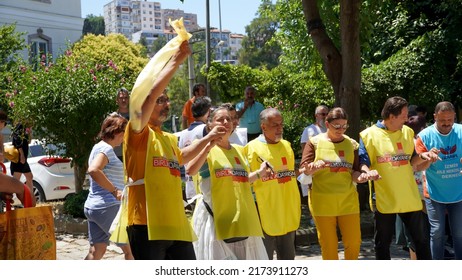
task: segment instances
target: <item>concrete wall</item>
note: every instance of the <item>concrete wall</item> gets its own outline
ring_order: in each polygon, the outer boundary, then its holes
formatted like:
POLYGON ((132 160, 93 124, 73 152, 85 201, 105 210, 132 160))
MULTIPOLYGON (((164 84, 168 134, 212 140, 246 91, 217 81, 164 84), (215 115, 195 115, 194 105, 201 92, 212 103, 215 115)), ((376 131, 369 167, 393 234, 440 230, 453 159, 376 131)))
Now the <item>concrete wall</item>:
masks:
MULTIPOLYGON (((0 3, 0 25, 16 23, 16 31, 21 32, 26 32, 24 39, 28 44, 28 35, 37 34, 37 31, 40 27, 43 31, 43 35, 52 39, 52 56, 56 57, 61 54, 67 48, 68 44, 73 43, 81 38, 82 33, 83 21, 81 17, 81 0, 12 0, 2 0, 0 3)), ((24 59, 28 59, 28 54, 29 50, 26 49, 21 52, 24 59)))

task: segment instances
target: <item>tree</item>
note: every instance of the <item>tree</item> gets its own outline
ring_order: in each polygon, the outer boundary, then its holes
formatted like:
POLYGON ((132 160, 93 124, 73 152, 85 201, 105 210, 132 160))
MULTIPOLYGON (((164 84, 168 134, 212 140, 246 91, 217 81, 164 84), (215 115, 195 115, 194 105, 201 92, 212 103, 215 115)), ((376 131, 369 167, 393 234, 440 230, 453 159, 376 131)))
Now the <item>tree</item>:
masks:
POLYGON ((140 57, 141 46, 133 44, 120 34, 112 34, 108 36, 96 36, 91 34, 86 36, 67 50, 63 56, 58 58, 55 64, 46 64, 42 62, 36 72, 30 67, 24 64, 10 73, 8 86, 11 93, 8 97, 8 101, 11 106, 13 120, 26 122, 33 126, 36 137, 42 138, 48 143, 64 146, 66 151, 66 156, 72 158, 76 177, 76 192, 82 189, 89 154, 94 144, 102 122, 109 112, 116 111, 115 95, 119 87, 131 88, 138 74, 147 62, 146 58, 140 57))
POLYGON ((360 16, 359 9, 361 4, 361 0, 340 0, 340 32, 341 52, 337 47, 327 33, 319 12, 317 0, 302 0, 303 12, 305 16, 307 29, 320 56, 323 63, 323 69, 332 86, 335 98, 335 102, 334 106, 339 106, 345 109, 349 116, 350 122, 350 131, 354 138, 358 138, 360 130, 360 98, 361 76, 361 61, 359 37, 359 33, 360 27, 359 22, 360 16))
MULTIPOLYGON (((5 86, 8 82, 8 74, 13 68, 17 67, 18 60, 20 59, 16 52, 25 48, 26 46, 23 38, 21 37, 22 33, 16 32, 16 28, 15 23, 11 25, 4 25, 0 26, 0 82, 0 96, 4 96, 9 93, 6 86, 5 86)), ((5 98, 0 98, 0 108, 4 110, 8 110, 9 108, 5 98)))
POLYGON ((248 65, 253 68, 265 67, 271 69, 279 64, 279 57, 281 53, 281 48, 277 41, 271 40, 278 28, 278 23, 272 15, 271 11, 274 10, 274 6, 271 0, 263 0, 257 13, 257 17, 253 19, 250 25, 246 26, 246 35, 242 42, 242 47, 239 53, 239 63, 248 65))
POLYGON ((85 18, 83 26, 82 34, 85 35, 90 34, 101 35, 105 35, 105 25, 103 16, 94 16, 92 13, 85 18))
POLYGON ((166 37, 162 36, 159 36, 153 43, 151 48, 150 53, 154 55, 156 53, 167 43, 167 41, 166 37))
POLYGON ((374 39, 370 41, 368 48, 362 53, 364 62, 362 95, 370 101, 364 104, 362 111, 371 114, 377 112, 387 97, 394 95, 399 95, 405 98, 412 104, 425 105, 429 111, 429 116, 436 103, 445 100, 449 101, 460 107, 462 103, 462 66, 461 62, 462 44, 462 31, 460 27, 462 20, 462 10, 452 8, 460 4, 460 1, 454 0, 432 1, 392 1, 388 0, 376 8, 380 18, 373 22, 374 30, 374 39))

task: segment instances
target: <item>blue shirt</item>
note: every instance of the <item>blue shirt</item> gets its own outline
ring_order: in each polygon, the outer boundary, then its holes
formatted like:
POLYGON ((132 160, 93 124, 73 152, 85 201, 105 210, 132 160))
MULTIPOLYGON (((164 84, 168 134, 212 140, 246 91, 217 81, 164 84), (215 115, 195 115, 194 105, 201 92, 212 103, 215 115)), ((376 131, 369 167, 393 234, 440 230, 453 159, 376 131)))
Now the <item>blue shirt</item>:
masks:
POLYGON ((431 199, 441 203, 453 203, 462 201, 462 175, 460 171, 462 167, 460 160, 462 156, 462 124, 454 124, 451 131, 445 135, 441 134, 437 129, 435 124, 421 131, 418 135, 428 152, 432 148, 436 148, 440 151, 439 156, 441 159, 431 164, 425 172, 427 181, 427 188, 431 199))
MULTIPOLYGON (((239 124, 240 127, 247 128, 247 133, 250 134, 256 134, 261 133, 260 120, 260 113, 265 109, 263 105, 264 104, 258 103, 260 102, 255 101, 255 103, 251 106, 247 108, 242 116, 241 116, 239 124)), ((244 106, 244 102, 241 102, 236 105, 236 111, 240 111, 243 110, 244 106)))
MULTIPOLYGON (((101 153, 107 156, 108 162, 102 170, 110 182, 112 182, 115 187, 121 190, 124 188, 124 179, 123 164, 117 157, 112 147, 104 141, 99 141, 93 148, 90 154, 89 161, 89 166, 96 156, 101 153)), ((111 192, 102 187, 94 180, 90 176, 90 191, 84 206, 85 208, 94 210, 99 209, 103 209, 116 204, 120 204, 111 192)))

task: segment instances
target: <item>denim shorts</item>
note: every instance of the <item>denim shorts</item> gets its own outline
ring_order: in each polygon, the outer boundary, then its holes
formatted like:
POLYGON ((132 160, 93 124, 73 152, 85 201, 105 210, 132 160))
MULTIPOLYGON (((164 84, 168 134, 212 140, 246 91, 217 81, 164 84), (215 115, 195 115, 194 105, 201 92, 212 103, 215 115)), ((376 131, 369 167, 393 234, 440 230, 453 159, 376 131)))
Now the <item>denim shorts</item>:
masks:
POLYGON ((102 243, 109 244, 110 233, 109 232, 110 227, 113 221, 116 216, 120 206, 116 204, 106 208, 93 210, 84 207, 84 213, 87 218, 88 224, 88 239, 91 245, 98 243, 102 243))

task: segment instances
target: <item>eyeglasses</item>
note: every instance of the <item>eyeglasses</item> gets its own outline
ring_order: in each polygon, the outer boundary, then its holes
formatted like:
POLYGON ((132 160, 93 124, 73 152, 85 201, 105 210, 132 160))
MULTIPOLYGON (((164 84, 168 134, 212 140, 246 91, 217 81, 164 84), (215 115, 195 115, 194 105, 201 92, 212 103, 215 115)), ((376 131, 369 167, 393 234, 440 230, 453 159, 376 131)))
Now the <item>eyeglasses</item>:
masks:
POLYGON ((321 112, 323 113, 317 113, 317 115, 326 116, 327 116, 327 113, 321 112))
POLYGON ((348 129, 349 127, 349 125, 347 124, 342 125, 338 124, 334 124, 330 123, 328 124, 333 127, 333 128, 337 130, 342 129, 348 129))
POLYGON ((162 105, 163 104, 170 102, 170 100, 167 96, 167 98, 163 97, 159 97, 156 101, 156 104, 162 105))

